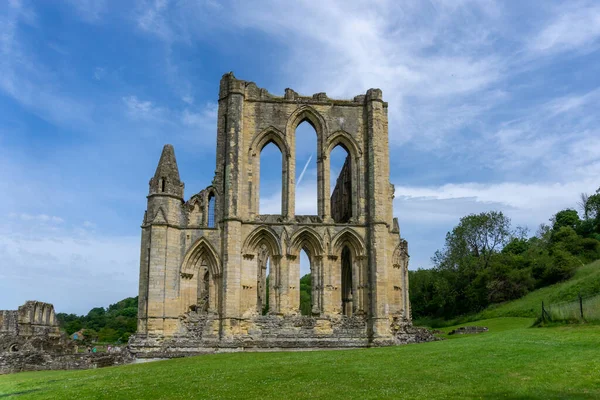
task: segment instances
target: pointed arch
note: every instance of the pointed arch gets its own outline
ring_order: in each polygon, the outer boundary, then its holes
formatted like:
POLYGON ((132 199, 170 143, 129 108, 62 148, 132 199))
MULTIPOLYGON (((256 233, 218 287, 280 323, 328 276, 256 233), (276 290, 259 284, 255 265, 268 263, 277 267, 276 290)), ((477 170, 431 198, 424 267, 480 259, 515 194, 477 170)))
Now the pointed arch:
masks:
MULTIPOLYGON (((287 121, 285 131, 286 137, 290 138, 290 143, 293 142, 295 147, 296 129, 301 123, 305 121, 309 123, 315 131, 317 140, 316 156, 317 164, 317 214, 322 217, 325 216, 327 207, 326 203, 325 188, 323 184, 323 178, 324 172, 322 160, 324 156, 323 149, 323 143, 328 134, 328 130, 326 121, 320 113, 310 106, 306 105, 302 105, 292 112, 287 121)), ((296 163, 296 150, 294 146, 294 153, 290 158, 290 172, 293 178, 295 173, 296 163)), ((295 202, 295 198, 296 188, 292 178, 291 181, 289 191, 290 202, 295 202)), ((289 206, 289 213, 295 213, 295 207, 289 206)))
POLYGON ((264 147, 272 143, 278 148, 281 154, 281 207, 280 211, 281 215, 287 215, 288 211, 289 197, 288 189, 290 177, 288 173, 291 153, 285 134, 273 126, 269 126, 254 136, 251 143, 248 153, 248 162, 252 167, 252 174, 248 174, 248 206, 251 217, 260 213, 260 187, 261 165, 261 154, 264 147))
POLYGON ((205 237, 200 237, 192 246, 184 258, 181 269, 181 273, 195 274, 199 261, 205 261, 211 274, 216 277, 221 275, 221 265, 219 257, 213 246, 211 244, 205 237))
POLYGON ((257 134, 255 136, 252 140, 249 150, 249 154, 252 156, 258 155, 267 144, 272 143, 276 145, 279 149, 284 157, 285 158, 290 157, 290 150, 285 137, 284 133, 271 125, 257 134))
POLYGON ((304 227, 295 232, 291 238, 288 251, 289 254, 298 255, 303 248, 307 248, 308 252, 311 257, 320 256, 324 255, 324 248, 322 240, 317 232, 313 229, 309 227, 304 227))
POLYGON ((343 130, 338 130, 330 135, 327 140, 326 153, 328 156, 336 146, 341 145, 348 153, 352 158, 356 159, 362 156, 362 152, 358 144, 351 134, 343 130))
POLYGON ((295 110, 290 116, 286 125, 286 136, 290 137, 300 123, 307 121, 316 131, 320 148, 322 143, 323 138, 327 136, 327 127, 325 119, 321 115, 321 114, 312 107, 307 105, 303 105, 295 110))
POLYGON ((217 189, 211 185, 203 190, 203 194, 205 198, 203 203, 205 208, 204 213, 205 222, 204 224, 206 227, 213 228, 216 226, 217 206, 217 189))
POLYGON ((363 238, 359 235, 352 229, 348 228, 345 228, 336 234, 332 241, 332 251, 334 255, 340 255, 344 247, 347 246, 353 252, 353 256, 357 257, 365 255, 365 246, 363 238))
POLYGON ((242 248, 243 253, 251 253, 255 252, 259 245, 263 243, 267 245, 271 256, 282 256, 282 251, 281 246, 277 235, 272 228, 262 225, 264 226, 260 226, 250 233, 246 239, 242 248))
POLYGON ((203 191, 207 193, 207 195, 211 193, 216 196, 216 195, 220 194, 219 193, 216 187, 212 185, 208 185, 203 191))

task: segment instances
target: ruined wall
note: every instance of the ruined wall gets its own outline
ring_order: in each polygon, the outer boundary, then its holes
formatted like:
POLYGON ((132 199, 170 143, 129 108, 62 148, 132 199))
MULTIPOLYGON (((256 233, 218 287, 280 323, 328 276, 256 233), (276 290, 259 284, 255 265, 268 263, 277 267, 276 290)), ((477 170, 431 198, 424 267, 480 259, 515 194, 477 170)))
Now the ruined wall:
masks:
POLYGON ((5 374, 28 371, 55 370, 68 370, 91 369, 130 363, 134 359, 126 352, 116 354, 98 353, 66 354, 51 354, 46 352, 34 351, 21 351, 17 352, 0 354, 0 375, 5 374))
POLYGON ((352 201, 351 197, 352 193, 351 184, 351 177, 350 158, 347 157, 339 174, 330 200, 331 206, 331 216, 334 221, 340 223, 345 223, 349 221, 352 216, 352 201))
POLYGON ((65 348, 67 342, 62 340, 60 330, 56 320, 53 305, 37 301, 28 301, 16 310, 4 310, 0 311, 0 353, 5 352, 15 352, 23 350, 41 350, 53 352, 62 352, 71 350, 65 348))
POLYGON ((76 343, 65 334, 61 332, 55 316, 53 304, 36 301, 28 301, 16 310, 0 310, 0 374, 28 371, 64 369, 86 369, 127 363, 132 360, 130 353, 126 351, 116 353, 76 354, 76 343))
POLYGON ((7 373, 31 369, 30 364, 40 357, 50 357, 73 354, 75 349, 73 342, 65 335, 61 333, 55 317, 53 304, 36 301, 28 301, 16 310, 6 310, 0 311, 0 373, 7 373))
POLYGON ((372 89, 349 100, 330 99, 324 92, 304 97, 289 88, 282 97, 274 96, 254 83, 236 79, 230 72, 221 79, 217 123, 217 159, 215 175, 210 186, 185 201, 173 146, 165 146, 150 186, 147 208, 142 227, 138 332, 131 342, 132 349, 140 354, 155 352, 201 352, 209 349, 263 347, 360 347, 398 343, 395 325, 410 325, 407 272, 408 252, 403 250, 397 220, 393 218, 392 205, 394 190, 389 181, 387 106, 379 89, 372 89), (296 184, 295 128, 306 120, 317 132, 317 215, 295 215, 296 184), (278 215, 259 214, 260 152, 268 143, 274 143, 282 153, 282 212, 278 215), (300 253, 303 249, 308 254, 312 276, 312 307, 310 316, 300 316, 300 253), (332 195, 330 189, 330 153, 339 144, 349 153, 332 195), (270 266, 267 315, 263 315, 266 299, 265 258, 270 266))

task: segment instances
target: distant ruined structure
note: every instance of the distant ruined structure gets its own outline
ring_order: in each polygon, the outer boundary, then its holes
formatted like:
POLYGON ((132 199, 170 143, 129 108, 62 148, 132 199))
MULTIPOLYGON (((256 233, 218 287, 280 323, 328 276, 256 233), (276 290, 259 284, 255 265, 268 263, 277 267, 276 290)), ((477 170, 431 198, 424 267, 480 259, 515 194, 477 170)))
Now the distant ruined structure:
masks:
POLYGON ((74 369, 86 369, 127 363, 132 361, 129 353, 105 354, 77 353, 77 345, 65 333, 61 332, 55 314, 54 305, 38 301, 28 301, 16 310, 0 310, 0 375, 9 373, 39 370, 74 369))
POLYGON ((251 82, 236 79, 231 72, 223 76, 220 85, 217 128, 217 161, 213 183, 186 201, 173 147, 166 144, 149 185, 148 202, 142 225, 139 292, 138 332, 130 342, 130 350, 139 357, 174 356, 230 349, 262 348, 362 347, 400 344, 428 339, 412 328, 408 289, 408 249, 392 210, 394 187, 389 181, 388 108, 380 89, 372 89, 349 100, 333 100, 322 92, 306 98, 287 88, 284 97, 276 97, 251 82), (295 143, 296 127, 306 120, 317 133, 318 215, 295 215, 296 168, 295 143), (281 215, 266 215, 259 212, 260 152, 269 143, 275 144, 282 153, 282 192, 281 215), (310 261, 312 282, 310 315, 300 315, 300 251, 305 251, 310 261), (332 193, 330 185, 330 152, 341 145, 348 155, 332 193))
POLYGON ((16 310, 0 310, 0 353, 9 352, 17 352, 23 350, 41 350, 45 347, 49 350, 56 345, 61 337, 61 333, 55 315, 54 308, 52 304, 35 301, 28 301, 16 310))

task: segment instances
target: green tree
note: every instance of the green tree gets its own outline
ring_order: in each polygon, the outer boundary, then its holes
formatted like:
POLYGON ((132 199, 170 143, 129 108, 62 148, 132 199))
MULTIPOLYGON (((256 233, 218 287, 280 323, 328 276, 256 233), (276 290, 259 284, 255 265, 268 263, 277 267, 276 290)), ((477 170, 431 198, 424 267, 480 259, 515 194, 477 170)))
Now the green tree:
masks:
POLYGON ((109 308, 98 307, 91 309, 86 316, 78 316, 74 314, 67 314, 61 313, 57 314, 57 319, 59 323, 68 334, 84 329, 84 335, 96 337, 100 336, 102 341, 115 341, 120 338, 123 341, 136 331, 137 327, 137 313, 138 297, 129 297, 107 307, 109 308))
POLYGON ((311 275, 310 273, 303 276, 300 280, 300 310, 302 315, 312 315, 312 288, 311 275))
POLYGON ((556 213, 554 217, 550 220, 553 222, 553 230, 556 231, 563 227, 569 227, 576 230, 581 222, 578 214, 576 210, 572 209, 566 209, 556 213))
POLYGON ((600 235, 600 187, 594 195, 589 196, 584 206, 584 213, 585 219, 591 221, 593 228, 593 232, 600 235))
POLYGON ((117 330, 111 328, 105 327, 104 327, 98 331, 98 335, 97 337, 99 342, 114 342, 118 340, 121 335, 117 330))
POLYGON ((456 227, 446 235, 446 241, 444 249, 433 257, 437 267, 455 269, 465 267, 485 268, 493 254, 504 247, 511 238, 510 219, 501 212, 494 211, 472 214, 462 218, 456 227))

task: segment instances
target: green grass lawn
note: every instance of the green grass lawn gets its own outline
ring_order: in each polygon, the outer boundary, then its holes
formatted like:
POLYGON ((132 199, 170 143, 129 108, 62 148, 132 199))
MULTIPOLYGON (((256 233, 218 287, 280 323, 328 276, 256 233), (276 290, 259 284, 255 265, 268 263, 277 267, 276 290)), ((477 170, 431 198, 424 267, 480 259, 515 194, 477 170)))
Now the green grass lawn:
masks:
POLYGON ((541 399, 564 398, 600 398, 600 325, 579 325, 545 328, 529 328, 534 320, 527 318, 501 318, 474 323, 490 327, 490 332, 476 335, 464 335, 455 339, 423 344, 361 350, 298 352, 220 354, 93 370, 37 372, 0 376, 0 398, 14 395, 18 398, 47 399, 103 398, 114 399, 158 398, 162 399, 211 398, 217 399, 258 398, 313 399, 317 398, 342 399, 418 398, 423 399, 456 398, 537 398, 541 399))

